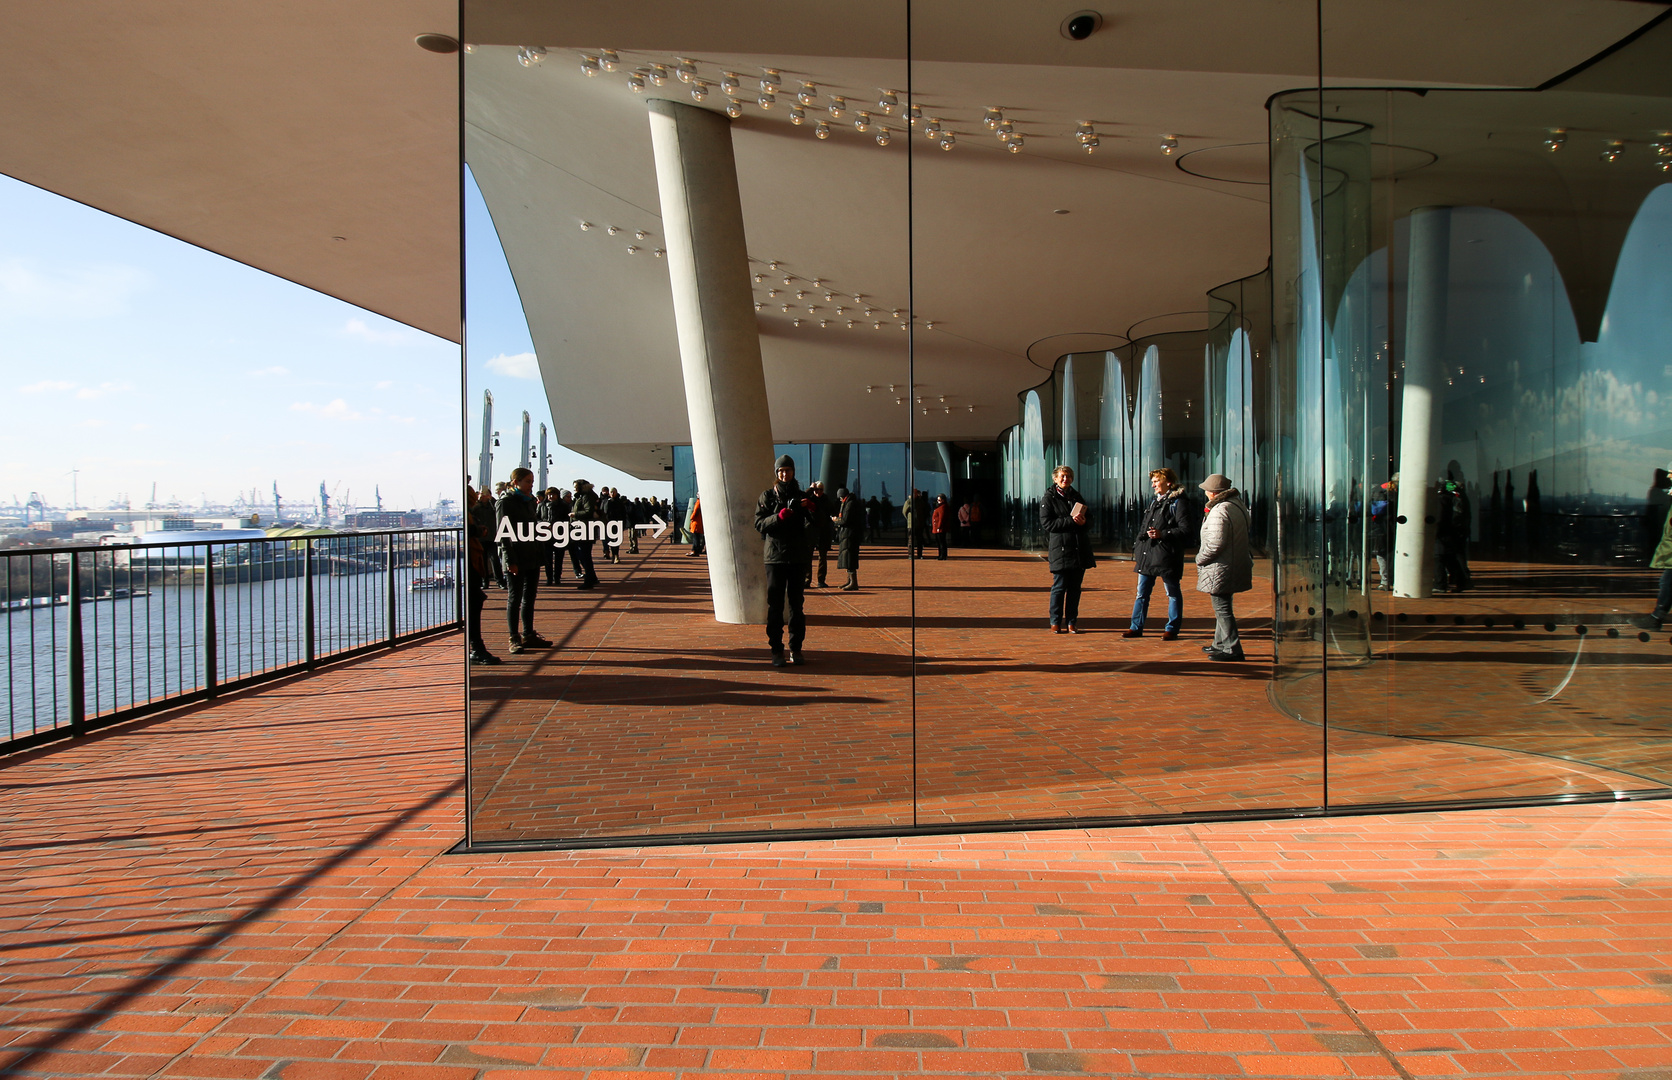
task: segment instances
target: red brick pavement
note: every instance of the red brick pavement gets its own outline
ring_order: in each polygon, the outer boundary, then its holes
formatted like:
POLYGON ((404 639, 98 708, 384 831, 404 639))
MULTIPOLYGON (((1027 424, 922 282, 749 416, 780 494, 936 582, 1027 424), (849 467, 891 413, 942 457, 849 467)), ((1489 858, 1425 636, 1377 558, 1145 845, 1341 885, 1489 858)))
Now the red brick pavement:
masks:
MULTIPOLYGON (((1038 557, 1006 550, 959 551, 949 560, 908 561, 897 551, 866 550, 859 592, 809 591, 808 668, 770 670, 762 628, 713 621, 704 564, 659 544, 613 568, 606 592, 543 591, 537 624, 560 647, 475 673, 471 769, 475 840, 491 841, 821 827, 874 828, 1322 806, 1347 804, 1540 796, 1660 788, 1672 780, 1672 739, 1656 732, 1672 682, 1672 652, 1663 641, 1597 633, 1584 664, 1557 697, 1537 701, 1571 670, 1575 635, 1452 624, 1463 610, 1478 622, 1491 602, 1376 600, 1340 631, 1375 624, 1379 664, 1333 670, 1327 759, 1316 675, 1277 685, 1279 699, 1303 720, 1273 706, 1270 586, 1238 597, 1250 664, 1216 664, 1201 654, 1214 620, 1188 572, 1183 639, 1159 641, 1165 598, 1155 598, 1150 637, 1124 640, 1135 579, 1127 562, 1107 560, 1088 574, 1079 635, 1050 635, 1044 613, 1049 576, 1038 557), (1630 725, 1615 725, 1606 692, 1619 663, 1637 663, 1630 725), (1574 726, 1575 709, 1592 717, 1585 732, 1574 726)), ((486 617, 493 647, 503 652, 499 593, 486 617)))
POLYGON ((1663 1080, 1672 1061, 1672 802, 1082 831, 492 855, 447 855, 462 829, 459 650, 456 640, 418 645, 6 762, 0 855, 0 1070, 15 1076, 373 1077, 792 1076, 1480 1076, 1663 1080))

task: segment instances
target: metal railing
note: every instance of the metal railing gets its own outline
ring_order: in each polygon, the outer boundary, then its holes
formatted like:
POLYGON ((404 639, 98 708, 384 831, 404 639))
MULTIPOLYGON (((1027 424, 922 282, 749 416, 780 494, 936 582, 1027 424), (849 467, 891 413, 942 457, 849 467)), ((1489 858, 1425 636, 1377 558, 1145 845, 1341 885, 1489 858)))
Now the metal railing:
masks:
POLYGON ((14 750, 312 668, 322 663, 460 627, 462 618, 463 552, 460 528, 376 531, 302 537, 34 549, 1 552, 0 615, 5 620, 7 728, 0 731, 0 752, 14 750))

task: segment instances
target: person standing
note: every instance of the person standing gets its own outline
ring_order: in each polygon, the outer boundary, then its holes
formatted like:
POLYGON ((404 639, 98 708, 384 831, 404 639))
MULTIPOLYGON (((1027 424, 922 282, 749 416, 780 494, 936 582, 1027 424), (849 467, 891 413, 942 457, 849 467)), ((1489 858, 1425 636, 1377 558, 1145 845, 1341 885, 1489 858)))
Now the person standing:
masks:
MULTIPOLYGON (((569 546, 572 572, 576 580, 576 589, 582 591, 596 588, 598 581, 593 562, 591 533, 578 537, 572 528, 569 546)), ((583 479, 576 479, 573 484, 574 494, 569 516, 571 522, 589 523, 599 519, 599 499, 589 482, 583 479)))
POLYGON ((973 537, 971 529, 971 503, 967 501, 959 507, 957 516, 958 522, 959 544, 963 547, 973 546, 973 537))
POLYGON ((700 557, 705 551, 704 540, 703 522, 699 495, 693 499, 688 530, 691 536, 691 550, 687 553, 687 557, 700 557))
POLYGON ((1664 519, 1659 540, 1651 556, 1650 567, 1662 571, 1658 586, 1656 603, 1650 617, 1657 626, 1667 621, 1672 604, 1672 514, 1667 514, 1664 519))
POLYGON ((847 582, 839 588, 844 591, 856 591, 859 587, 857 577, 861 538, 865 529, 865 512, 860 501, 844 487, 837 490, 839 506, 835 520, 837 536, 837 569, 847 571, 847 582))
POLYGON ((1079 605, 1085 571, 1095 566, 1089 532, 1089 510, 1073 485, 1074 471, 1064 464, 1053 471, 1053 484, 1040 500, 1039 509, 1041 526, 1047 534, 1049 566, 1053 576, 1049 607, 1050 625, 1054 633, 1076 633, 1079 605))
POLYGON ((487 502, 485 494, 480 494, 467 485, 467 534, 466 581, 469 605, 469 663, 473 666, 497 665, 502 662, 489 651, 482 636, 482 615, 486 599, 485 582, 487 571, 486 551, 492 544, 493 527, 488 523, 493 519, 492 507, 487 502), (486 515, 477 512, 479 507, 486 507, 486 515))
MULTIPOLYGON (((553 487, 544 492, 538 511, 538 520, 552 526, 567 519, 558 488, 553 487)), ((563 551, 553 541, 547 541, 544 561, 546 584, 554 587, 561 584, 562 577, 563 551)))
POLYGON ((508 584, 506 608, 510 653, 519 654, 532 647, 550 647, 552 643, 539 635, 534 628, 534 610, 546 544, 533 538, 537 504, 532 492, 534 475, 528 468, 516 468, 511 473, 510 487, 497 504, 498 525, 496 530, 508 584))
POLYGON ((1193 514, 1183 488, 1170 468, 1163 467, 1151 471, 1150 476, 1154 499, 1144 515, 1134 545, 1134 566, 1138 580, 1131 622, 1123 637, 1131 638, 1142 637, 1155 581, 1162 581, 1168 600, 1168 617, 1162 635, 1162 640, 1176 640, 1182 624, 1183 607, 1181 582, 1185 548, 1189 543, 1194 530, 1193 514))
POLYGON ((776 459, 776 483, 761 494, 757 504, 755 526, 765 539, 764 552, 767 575, 767 635, 773 667, 805 664, 802 648, 805 639, 804 584, 812 547, 813 515, 819 511, 817 500, 808 497, 796 482, 794 460, 787 454, 776 459), (788 607, 789 655, 786 661, 783 637, 786 600, 788 607))
POLYGON ((938 550, 937 559, 944 560, 948 558, 948 544, 951 528, 951 513, 945 494, 938 494, 933 508, 930 513, 930 531, 938 550))
POLYGON ((1197 590, 1209 594, 1216 619, 1214 643, 1203 648, 1214 661, 1242 661, 1246 659, 1239 637, 1233 606, 1234 594, 1251 590, 1253 563, 1250 536, 1250 515, 1239 493, 1226 475, 1217 473, 1208 477, 1199 487, 1207 494, 1208 503, 1195 562, 1198 568, 1197 590))
POLYGON ((822 481, 813 481, 808 488, 808 495, 817 501, 817 509, 813 515, 814 523, 812 541, 816 557, 809 564, 806 587, 827 588, 829 549, 835 541, 835 527, 833 519, 835 508, 826 494, 822 481), (814 575, 816 562, 816 582, 814 575))

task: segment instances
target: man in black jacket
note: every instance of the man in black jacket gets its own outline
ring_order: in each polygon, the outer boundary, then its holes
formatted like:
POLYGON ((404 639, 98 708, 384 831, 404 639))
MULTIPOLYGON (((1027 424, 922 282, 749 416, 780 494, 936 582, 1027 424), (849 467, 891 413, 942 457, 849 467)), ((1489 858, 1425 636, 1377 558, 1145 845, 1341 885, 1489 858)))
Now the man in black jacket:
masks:
POLYGON ((755 526, 764 537, 768 591, 767 636, 774 668, 786 666, 783 638, 785 597, 789 603, 789 664, 804 665, 802 646, 805 637, 804 588, 813 545, 814 516, 822 509, 817 501, 802 490, 796 481, 794 459, 785 454, 776 461, 777 484, 763 492, 756 507, 755 526))
POLYGON ((1168 599, 1168 616, 1162 635, 1163 640, 1176 640, 1182 625, 1183 607, 1181 582, 1185 548, 1190 546, 1196 527, 1193 508, 1172 469, 1161 467, 1151 471, 1149 477, 1155 497, 1145 513, 1134 543, 1134 569, 1139 576, 1131 622, 1123 636, 1129 638, 1142 637, 1155 581, 1161 579, 1168 599))
POLYGON ((508 594, 506 608, 511 654, 520 654, 530 647, 550 647, 552 643, 537 634, 534 628, 534 610, 540 575, 547 545, 534 537, 537 520, 537 503, 532 493, 534 475, 528 468, 517 468, 511 472, 511 486, 497 504, 498 525, 496 532, 507 577, 508 594), (519 634, 519 616, 522 628, 519 634))

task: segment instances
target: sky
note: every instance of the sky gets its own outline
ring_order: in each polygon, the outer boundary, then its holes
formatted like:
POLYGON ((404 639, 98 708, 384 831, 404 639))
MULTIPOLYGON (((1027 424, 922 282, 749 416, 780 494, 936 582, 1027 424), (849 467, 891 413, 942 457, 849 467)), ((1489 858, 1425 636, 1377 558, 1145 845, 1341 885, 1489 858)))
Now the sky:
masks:
MULTIPOLYGON (((13 179, 0 178, 0 396, 7 404, 0 430, 0 507, 15 509, 35 493, 55 508, 141 507, 151 499, 193 507, 254 498, 267 510, 275 483, 287 506, 314 506, 322 481, 337 507, 373 505, 379 492, 386 509, 420 508, 457 495, 466 459, 461 435, 458 345, 13 179)), ((502 475, 514 464, 522 409, 551 424, 521 307, 474 182, 466 193, 472 472, 483 387, 493 390, 503 445, 495 470, 502 475)), ((583 476, 631 495, 665 493, 669 484, 637 480, 560 450, 553 482, 583 476)))

